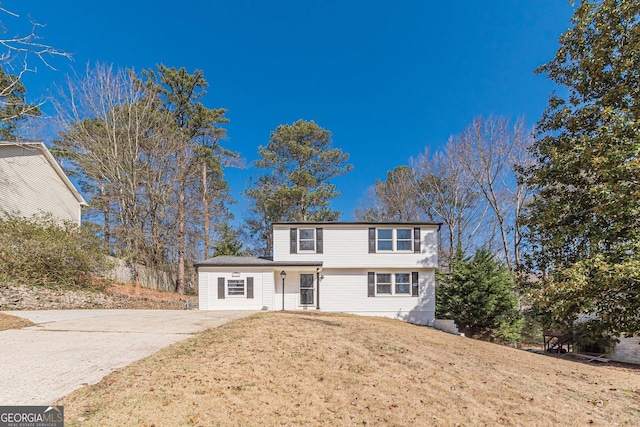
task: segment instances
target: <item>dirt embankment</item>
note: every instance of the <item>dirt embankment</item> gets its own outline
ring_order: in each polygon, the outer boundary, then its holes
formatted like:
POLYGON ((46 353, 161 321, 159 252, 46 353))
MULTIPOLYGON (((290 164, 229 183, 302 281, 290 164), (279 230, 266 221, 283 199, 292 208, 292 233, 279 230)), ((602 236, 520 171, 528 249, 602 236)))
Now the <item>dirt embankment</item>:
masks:
POLYGON ((63 309, 189 309, 199 308, 197 297, 142 288, 138 286, 118 284, 113 284, 104 287, 104 292, 83 290, 52 289, 34 286, 0 285, 0 310, 30 310, 63 309))

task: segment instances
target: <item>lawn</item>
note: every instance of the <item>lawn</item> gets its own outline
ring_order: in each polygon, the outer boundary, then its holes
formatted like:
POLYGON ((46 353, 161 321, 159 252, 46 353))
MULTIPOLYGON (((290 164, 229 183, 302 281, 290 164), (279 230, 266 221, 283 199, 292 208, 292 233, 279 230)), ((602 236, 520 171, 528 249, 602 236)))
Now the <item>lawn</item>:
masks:
POLYGON ((583 426, 640 425, 640 370, 572 362, 451 335, 433 329, 382 318, 369 318, 350 315, 289 312, 270 312, 257 314, 202 333, 111 374, 98 384, 82 388, 56 403, 65 406, 66 426, 145 426, 336 425, 451 426, 487 425, 568 425, 583 426))
POLYGON ((21 328, 35 325, 31 321, 18 317, 6 314, 7 313, 0 312, 0 331, 4 330, 13 329, 21 329, 21 328))

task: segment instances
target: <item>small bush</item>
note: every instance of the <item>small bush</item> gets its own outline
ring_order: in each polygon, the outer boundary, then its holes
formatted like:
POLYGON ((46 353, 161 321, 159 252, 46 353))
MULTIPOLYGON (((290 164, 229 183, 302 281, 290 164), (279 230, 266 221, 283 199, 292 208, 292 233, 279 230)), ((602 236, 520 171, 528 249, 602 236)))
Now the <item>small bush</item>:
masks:
POLYGON ((0 280, 8 282, 58 287, 85 288, 91 286, 91 277, 95 274, 110 268, 107 259, 100 249, 100 241, 90 230, 69 222, 62 222, 49 215, 40 215, 28 218, 11 215, 0 216, 0 280))

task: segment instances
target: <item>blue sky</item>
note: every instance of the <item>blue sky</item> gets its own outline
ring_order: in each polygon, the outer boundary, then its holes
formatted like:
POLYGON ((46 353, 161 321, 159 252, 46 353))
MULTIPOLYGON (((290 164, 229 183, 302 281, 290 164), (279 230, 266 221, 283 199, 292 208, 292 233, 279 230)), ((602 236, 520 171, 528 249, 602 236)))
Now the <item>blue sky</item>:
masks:
MULTIPOLYGON (((293 0, 289 1, 138 1, 80 2, 68 0, 6 0, 1 6, 47 25, 38 31, 46 43, 73 54, 73 61, 55 60, 56 72, 37 64, 38 72, 24 77, 29 99, 43 98, 74 68, 82 72, 86 64, 98 61, 140 70, 160 64, 202 70, 211 87, 203 103, 210 108, 228 108, 228 148, 240 152, 248 163, 257 158, 257 147, 268 143, 269 133, 280 125, 301 119, 313 120, 333 133, 334 145, 349 153, 355 170, 334 182, 343 195, 331 204, 343 213, 342 220, 350 220, 367 187, 427 148, 438 150, 451 135, 459 133, 476 116, 494 114, 515 118, 524 115, 531 126, 540 118, 553 86, 543 75, 534 75, 532 70, 554 57, 560 34, 567 29, 573 9, 567 0, 408 1, 293 0)), ((244 206, 241 194, 255 169, 230 169, 226 173, 238 202, 234 212, 242 219, 244 206)), ((13 18, 3 17, 4 24, 11 31, 13 18)))

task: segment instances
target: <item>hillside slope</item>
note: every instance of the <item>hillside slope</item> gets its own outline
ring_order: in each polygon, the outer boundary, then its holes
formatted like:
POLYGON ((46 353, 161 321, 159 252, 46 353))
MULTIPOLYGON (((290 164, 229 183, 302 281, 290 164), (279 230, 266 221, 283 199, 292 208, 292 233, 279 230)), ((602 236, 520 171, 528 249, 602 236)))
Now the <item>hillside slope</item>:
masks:
POLYGON ((57 403, 65 405, 68 425, 144 425, 167 426, 190 425, 391 425, 397 426, 510 425, 601 425, 640 425, 640 371, 606 366, 595 366, 566 361, 460 337, 390 319, 310 313, 269 312, 232 322, 175 345, 106 377, 101 383, 81 389, 57 403))

